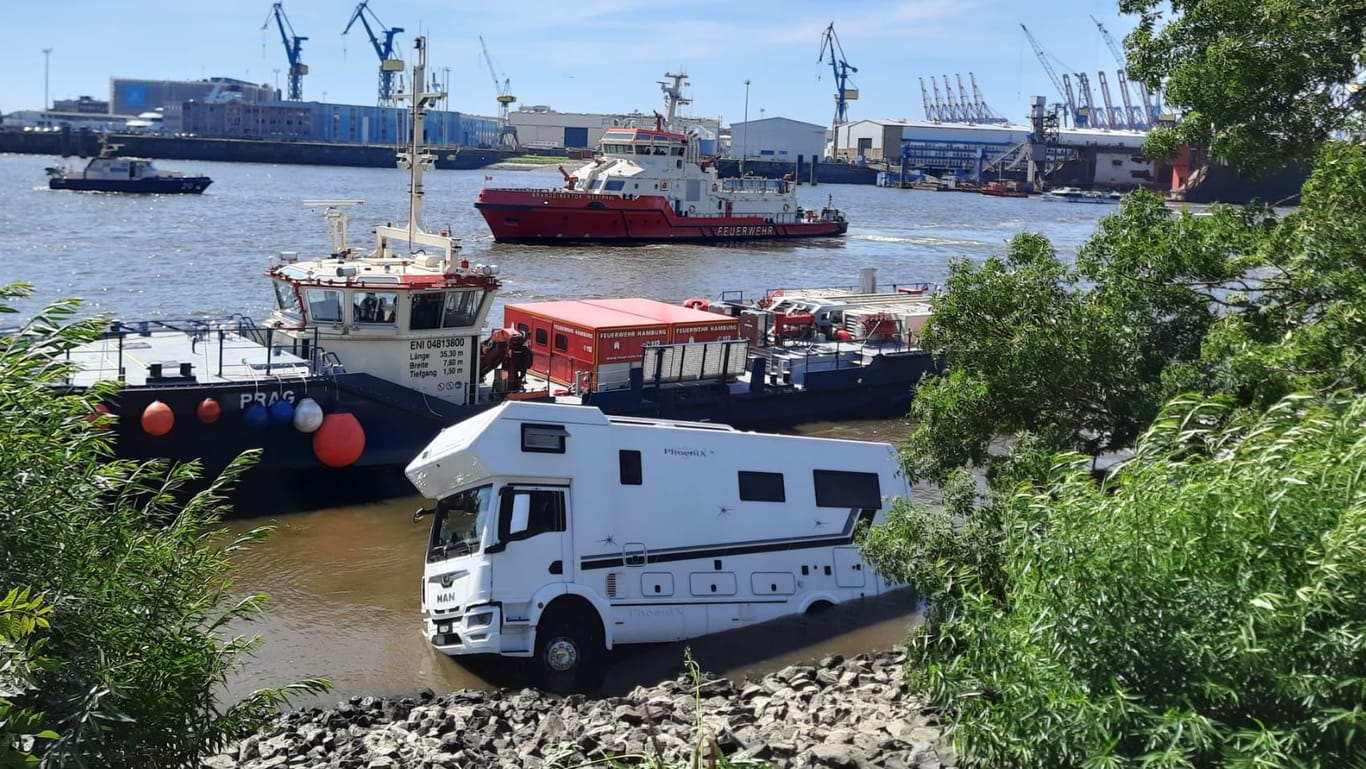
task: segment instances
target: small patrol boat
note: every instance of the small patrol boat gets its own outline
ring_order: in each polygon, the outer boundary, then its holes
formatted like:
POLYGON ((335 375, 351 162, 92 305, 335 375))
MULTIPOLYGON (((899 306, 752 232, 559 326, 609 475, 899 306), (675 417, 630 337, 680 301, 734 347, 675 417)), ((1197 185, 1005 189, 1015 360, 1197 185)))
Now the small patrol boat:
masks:
POLYGON ((58 166, 47 168, 50 189, 61 190, 156 194, 202 194, 213 181, 206 175, 187 175, 179 171, 158 170, 150 159, 118 155, 121 145, 104 143, 99 156, 90 159, 84 168, 79 170, 58 166))

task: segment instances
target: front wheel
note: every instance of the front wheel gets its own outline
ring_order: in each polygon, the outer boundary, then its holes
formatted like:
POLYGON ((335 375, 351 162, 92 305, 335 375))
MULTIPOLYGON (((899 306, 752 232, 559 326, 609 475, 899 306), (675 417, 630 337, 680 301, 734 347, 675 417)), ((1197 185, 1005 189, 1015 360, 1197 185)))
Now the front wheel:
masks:
POLYGON ((581 623, 564 620, 553 620, 541 624, 537 631, 535 661, 541 686, 548 691, 558 693, 582 692, 594 688, 599 678, 604 648, 600 632, 581 623))

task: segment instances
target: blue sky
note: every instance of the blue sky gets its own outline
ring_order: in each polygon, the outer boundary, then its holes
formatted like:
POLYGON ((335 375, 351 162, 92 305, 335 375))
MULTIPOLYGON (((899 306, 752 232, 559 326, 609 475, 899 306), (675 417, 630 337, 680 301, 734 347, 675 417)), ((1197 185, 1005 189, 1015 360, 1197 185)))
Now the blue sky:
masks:
MULTIPOLYGON (((1060 100, 1019 27, 1023 22, 1053 58, 1056 71, 1089 71, 1105 69, 1113 90, 1117 65, 1090 16, 1095 16, 1120 43, 1135 21, 1118 13, 1116 0, 846 0, 842 2, 699 0, 677 3, 630 0, 532 0, 468 3, 445 0, 369 0, 368 9, 387 27, 403 27, 395 46, 406 55, 416 33, 429 37, 429 66, 450 83, 450 108, 482 115, 497 114, 495 82, 480 54, 479 35, 485 37, 500 81, 508 77, 520 105, 546 105, 564 112, 649 112, 662 106, 657 81, 681 68, 690 76, 691 114, 738 122, 745 118, 748 79, 748 118, 783 116, 828 126, 834 114, 834 79, 829 62, 818 61, 823 31, 832 21, 861 98, 849 105, 849 118, 924 118, 919 78, 961 75, 971 95, 970 71, 994 112, 1021 122, 1033 93, 1060 100)), ((185 0, 29 0, 8 4, 0 34, 0 112, 36 108, 43 102, 45 68, 51 100, 89 95, 107 100, 110 78, 186 79, 225 76, 284 86, 288 63, 268 2, 185 0)), ((295 34, 305 36, 301 57, 311 71, 303 79, 304 99, 359 104, 375 103, 378 58, 359 22, 345 37, 341 34, 357 4, 351 0, 284 0, 283 8, 295 34)))

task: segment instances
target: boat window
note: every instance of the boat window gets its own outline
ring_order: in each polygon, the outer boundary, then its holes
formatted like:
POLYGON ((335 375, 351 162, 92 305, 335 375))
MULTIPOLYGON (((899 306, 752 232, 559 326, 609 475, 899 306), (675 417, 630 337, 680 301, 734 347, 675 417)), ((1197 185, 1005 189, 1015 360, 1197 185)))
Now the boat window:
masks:
POLYGON ((651 148, 647 145, 641 145, 635 146, 635 154, 646 155, 651 154, 651 148))
POLYGON ((599 179, 596 179, 592 181, 590 188, 595 190, 601 188, 603 180, 599 179))
POLYGON ((478 552, 492 511, 492 487, 488 485, 461 492, 439 501, 431 530, 427 560, 431 562, 478 552))
POLYGON ((554 336, 554 349, 561 351, 568 351, 567 335, 560 333, 556 333, 554 336))
POLYGON ((355 322, 360 323, 369 323, 392 324, 395 319, 394 310, 397 300, 397 294, 393 292, 368 292, 356 291, 353 296, 353 307, 355 322))
POLYGON ((739 498, 744 501, 754 501, 785 502, 785 492, 783 474, 771 472, 738 471, 739 498))
POLYGON ((813 470, 816 504, 820 507, 876 509, 882 507, 879 482, 879 476, 874 473, 826 470, 813 470))
POLYGON ((475 290, 463 290, 446 292, 445 305, 441 327, 448 328, 468 327, 474 325, 483 295, 483 291, 475 290))
POLYGON ((443 292, 426 292, 411 294, 410 330, 426 330, 439 328, 444 296, 443 292))
POLYGON ((342 322, 342 291, 332 289, 308 289, 305 293, 310 318, 314 322, 342 322))
POLYGON ((301 315, 302 311, 297 295, 292 285, 284 281, 274 281, 273 286, 278 308, 284 313, 296 315, 301 315))
POLYGON ((544 347, 547 345, 548 333, 546 329, 542 328, 538 328, 535 332, 534 343, 535 346, 544 347))
POLYGON ((619 191, 624 188, 625 180, 623 179, 610 179, 605 182, 604 188, 608 191, 619 191))
POLYGON ((642 458, 640 450, 619 450, 619 472, 621 485, 642 485, 643 481, 642 468, 642 458))

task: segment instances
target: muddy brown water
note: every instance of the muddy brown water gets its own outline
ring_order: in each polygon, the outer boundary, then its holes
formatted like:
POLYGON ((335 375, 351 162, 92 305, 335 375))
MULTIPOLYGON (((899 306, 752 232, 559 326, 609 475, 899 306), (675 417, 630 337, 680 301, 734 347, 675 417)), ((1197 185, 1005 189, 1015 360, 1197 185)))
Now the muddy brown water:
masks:
MULTIPOLYGON (((296 702, 297 706, 328 705, 353 696, 401 696, 429 689, 441 693, 463 688, 486 689, 530 684, 526 664, 485 659, 457 661, 432 649, 422 634, 419 612, 420 588, 428 520, 414 524, 411 513, 425 501, 416 496, 368 504, 229 521, 232 532, 269 524, 275 529, 267 539, 236 556, 238 593, 267 593, 272 597, 260 619, 233 627, 234 632, 262 635, 263 645, 228 682, 228 699, 236 699, 255 688, 282 685, 303 677, 322 676, 333 681, 330 693, 296 702)), ((651 685, 680 673, 687 649, 705 671, 736 678, 760 675, 802 661, 890 648, 901 642, 918 617, 915 597, 904 591, 839 606, 823 613, 782 619, 751 628, 674 643, 624 646, 613 653, 599 694, 624 694, 636 685, 651 685)), ((900 442, 909 429, 900 419, 810 424, 794 432, 840 438, 900 442)), ((917 488, 921 500, 929 492, 917 488)))

